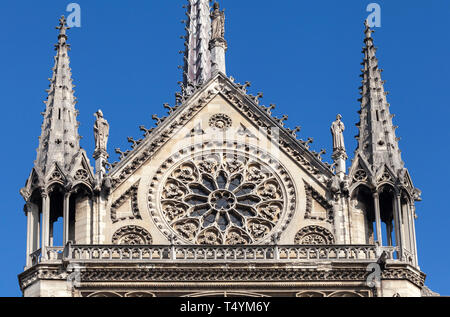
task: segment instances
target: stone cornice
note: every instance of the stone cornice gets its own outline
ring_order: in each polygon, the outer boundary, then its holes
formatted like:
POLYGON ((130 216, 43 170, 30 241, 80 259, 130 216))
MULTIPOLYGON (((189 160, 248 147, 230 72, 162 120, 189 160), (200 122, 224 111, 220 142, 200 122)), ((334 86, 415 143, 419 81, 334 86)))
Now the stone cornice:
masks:
MULTIPOLYGON (((270 284, 276 287, 289 287, 314 285, 318 286, 353 285, 364 286, 368 277, 371 272, 366 269, 368 263, 332 263, 328 269, 320 269, 316 266, 306 267, 295 267, 289 264, 262 264, 258 265, 232 264, 202 265, 204 266, 174 263, 163 265, 159 264, 137 265, 133 263, 116 265, 98 262, 81 265, 80 278, 81 287, 106 286, 124 286, 143 287, 151 285, 167 288, 174 286, 199 284, 212 285, 255 285, 262 281, 266 284, 270 284)), ((20 274, 18 278, 22 290, 39 280, 66 280, 69 275, 64 264, 52 264, 50 265, 37 265, 20 274)), ((388 264, 381 276, 381 280, 406 280, 421 288, 424 284, 425 274, 408 265, 402 264, 388 264)))

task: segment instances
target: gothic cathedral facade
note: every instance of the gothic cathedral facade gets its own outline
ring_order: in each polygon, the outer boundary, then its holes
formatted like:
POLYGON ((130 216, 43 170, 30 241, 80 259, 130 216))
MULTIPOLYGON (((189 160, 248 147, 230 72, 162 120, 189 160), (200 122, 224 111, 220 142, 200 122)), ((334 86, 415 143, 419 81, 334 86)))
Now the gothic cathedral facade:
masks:
POLYGON ((109 125, 100 110, 96 112, 94 166, 79 141, 76 103, 69 64, 68 28, 64 16, 60 20, 55 62, 46 105, 36 161, 21 193, 26 202, 27 232, 26 265, 18 280, 24 296, 158 296, 221 296, 360 297, 425 296, 434 294, 424 286, 425 275, 419 268, 415 230, 415 203, 420 200, 420 194, 403 163, 377 59, 371 29, 365 22, 358 144, 350 165, 346 168, 347 156, 343 135, 345 127, 339 114, 331 127, 334 164, 323 162, 321 153, 311 150, 312 139, 303 140, 296 137, 301 128, 291 129, 285 127, 286 115, 279 119, 272 115, 273 106, 260 105, 260 95, 255 96, 246 92, 250 83, 240 84, 226 74, 225 15, 216 2, 211 9, 209 0, 188 0, 187 11, 183 80, 174 105, 164 104, 169 114, 163 118, 155 116, 156 126, 152 128, 141 127, 143 139, 127 138, 132 147, 127 151, 115 150, 120 156, 120 162, 110 163, 107 148, 109 125), (62 219, 63 244, 55 245, 54 234, 58 219, 62 219))

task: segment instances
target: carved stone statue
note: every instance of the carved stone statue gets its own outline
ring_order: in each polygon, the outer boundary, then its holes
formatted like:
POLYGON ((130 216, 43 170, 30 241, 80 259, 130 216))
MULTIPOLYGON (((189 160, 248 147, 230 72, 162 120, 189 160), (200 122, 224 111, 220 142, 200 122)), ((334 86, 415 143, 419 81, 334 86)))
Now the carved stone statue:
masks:
POLYGON ((95 148, 95 152, 107 152, 107 143, 109 135, 109 125, 106 119, 103 118, 103 114, 101 110, 99 110, 94 114, 97 119, 94 125, 94 134, 96 147, 95 148))
POLYGON ((338 151, 340 150, 345 152, 345 148, 344 139, 343 133, 345 129, 344 123, 341 120, 342 117, 339 113, 336 118, 336 121, 333 122, 331 128, 331 132, 333 136, 333 151, 338 151))
POLYGON ((213 11, 211 14, 212 26, 212 34, 211 38, 212 40, 217 39, 224 39, 225 33, 225 15, 224 11, 220 11, 219 3, 215 2, 214 4, 213 11))

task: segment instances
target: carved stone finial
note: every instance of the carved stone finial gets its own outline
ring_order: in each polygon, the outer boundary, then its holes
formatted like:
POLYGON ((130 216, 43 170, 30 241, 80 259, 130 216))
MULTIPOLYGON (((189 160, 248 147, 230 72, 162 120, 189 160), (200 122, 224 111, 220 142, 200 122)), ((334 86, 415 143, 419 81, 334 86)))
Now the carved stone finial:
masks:
POLYGON ((127 156, 130 152, 129 150, 128 150, 124 152, 119 149, 121 148, 116 148, 115 151, 118 155, 119 153, 119 159, 121 160, 127 156))
POLYGON ((171 114, 174 112, 174 107, 171 107, 168 103, 164 103, 163 106, 164 108, 168 110, 168 113, 171 114))
POLYGON ((59 26, 56 27, 56 29, 58 29, 60 31, 59 36, 60 41, 67 37, 66 35, 66 31, 70 29, 70 27, 68 27, 66 23, 67 21, 64 15, 63 14, 59 20, 59 26))
POLYGON ((296 137, 297 136, 297 132, 298 134, 301 130, 301 127, 300 126, 296 126, 294 130, 291 132, 292 136, 296 137))
POLYGON ((141 140, 134 140, 134 138, 130 137, 128 137, 127 140, 128 142, 132 143, 132 147, 133 149, 137 146, 143 141, 141 140))
POLYGON ((153 116, 152 114, 152 119, 156 121, 156 125, 159 126, 166 118, 167 117, 159 118, 158 115, 154 114, 153 116))
POLYGON ((140 130, 144 132, 144 136, 147 137, 153 130, 153 128, 149 129, 148 129, 144 126, 143 125, 139 127, 140 130))
POLYGON ((310 137, 306 140, 308 141, 301 141, 302 144, 307 148, 309 148, 309 145, 313 143, 314 141, 314 139, 310 137))

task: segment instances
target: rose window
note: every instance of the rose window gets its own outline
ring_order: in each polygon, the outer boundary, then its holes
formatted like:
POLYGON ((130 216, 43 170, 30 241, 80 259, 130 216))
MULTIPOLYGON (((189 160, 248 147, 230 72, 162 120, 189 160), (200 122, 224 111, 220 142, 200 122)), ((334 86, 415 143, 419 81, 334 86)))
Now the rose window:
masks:
POLYGON ((233 153, 224 152, 220 153, 202 154, 192 157, 175 167, 164 181, 160 201, 161 207, 165 220, 178 236, 192 243, 216 245, 221 244, 248 244, 257 242, 267 237, 279 221, 286 203, 282 183, 274 171, 267 164, 255 159, 233 153))

